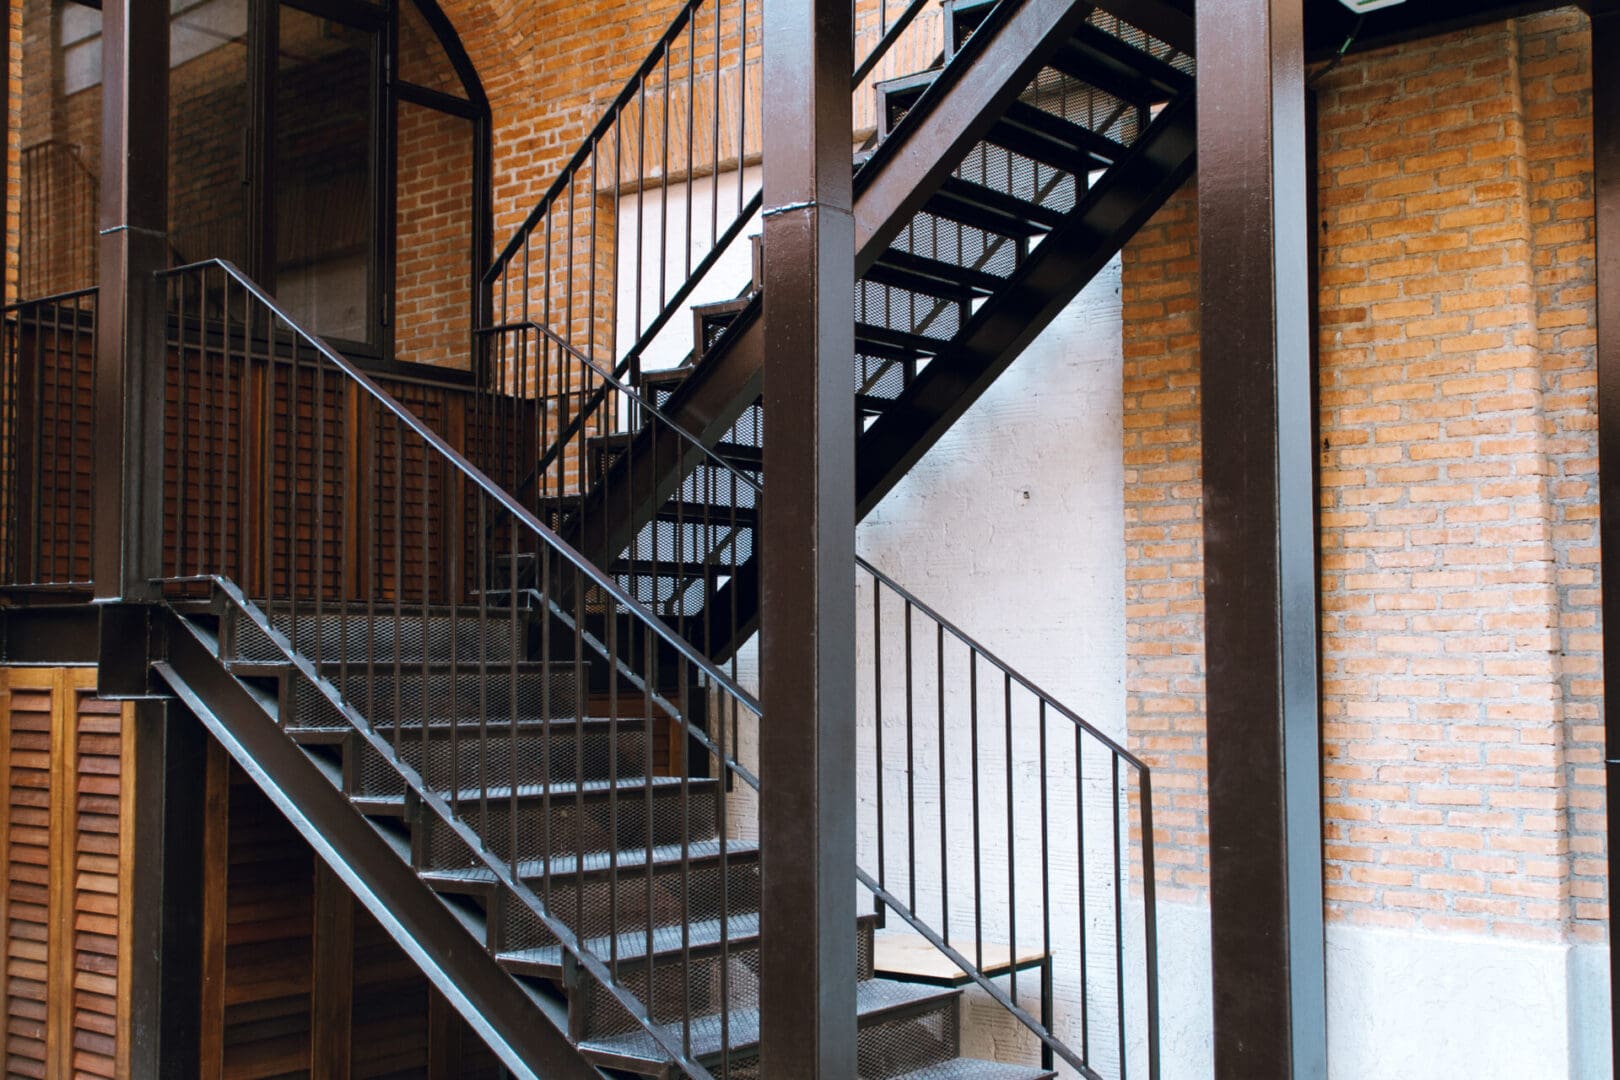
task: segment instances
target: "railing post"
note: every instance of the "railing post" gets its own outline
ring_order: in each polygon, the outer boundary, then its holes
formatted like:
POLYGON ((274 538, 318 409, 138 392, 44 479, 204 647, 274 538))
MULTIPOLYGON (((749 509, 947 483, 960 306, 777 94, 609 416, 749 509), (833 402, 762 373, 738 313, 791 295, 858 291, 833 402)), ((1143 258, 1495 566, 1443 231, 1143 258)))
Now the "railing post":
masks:
POLYGON ((770 472, 762 515, 761 645, 761 687, 767 715, 761 724, 762 936, 762 1064, 773 1080, 838 1080, 855 1076, 855 745, 854 414, 852 396, 854 254, 851 137, 852 10, 848 0, 764 0, 764 240, 764 411, 770 430, 770 472))
POLYGON ((162 517, 162 428, 165 393, 164 299, 154 274, 166 264, 168 121, 168 6, 165 0, 109 0, 103 5, 102 70, 104 164, 100 181, 100 285, 96 366, 93 567, 98 602, 142 602, 156 597, 152 581, 161 571, 162 517))
POLYGON ((1302 0, 1230 0, 1197 8, 1198 104, 1198 207, 1206 619, 1207 720, 1215 1076, 1220 1080, 1319 1080, 1327 1075, 1313 449, 1315 390, 1312 382, 1307 140, 1302 0))

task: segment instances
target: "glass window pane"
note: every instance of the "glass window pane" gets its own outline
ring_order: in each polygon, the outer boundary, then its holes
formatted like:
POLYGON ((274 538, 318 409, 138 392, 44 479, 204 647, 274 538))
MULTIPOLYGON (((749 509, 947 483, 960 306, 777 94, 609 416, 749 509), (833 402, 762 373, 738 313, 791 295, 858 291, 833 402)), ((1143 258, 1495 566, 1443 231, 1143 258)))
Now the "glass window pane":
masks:
POLYGON ((292 315, 318 334, 349 342, 370 342, 375 223, 372 166, 373 37, 370 33, 284 6, 281 10, 275 109, 276 132, 274 152, 276 243, 276 295, 292 315))
POLYGON ((171 260, 177 264, 224 257, 246 268, 249 262, 246 158, 249 126, 248 96, 247 0, 171 0, 170 42, 169 201, 171 260))
POLYGON ((100 86, 101 12, 94 8, 49 0, 24 0, 22 7, 21 95, 16 120, 20 154, 18 162, 19 228, 8 264, 8 294, 21 298, 37 298, 88 287, 97 283, 97 205, 100 168, 100 86))
POLYGON ((397 108, 398 168, 396 184, 395 354, 400 361, 464 368, 470 367, 470 322, 472 287, 470 244, 472 234, 474 125, 472 121, 401 101, 397 108))

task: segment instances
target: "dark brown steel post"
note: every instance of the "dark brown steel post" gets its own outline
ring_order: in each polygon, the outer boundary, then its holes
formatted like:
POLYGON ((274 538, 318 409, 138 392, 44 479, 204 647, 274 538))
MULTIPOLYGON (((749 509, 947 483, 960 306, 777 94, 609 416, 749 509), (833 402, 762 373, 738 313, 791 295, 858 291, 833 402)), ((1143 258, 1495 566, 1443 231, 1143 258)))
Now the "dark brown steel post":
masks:
POLYGON ((1215 1071, 1220 1080, 1312 1080, 1326 1076, 1320 757, 1312 427, 1315 395, 1312 383, 1302 0, 1233 0, 1198 7, 1198 204, 1200 261, 1207 700, 1215 1071))
POLYGON ((765 0, 763 79, 769 88, 764 126, 764 411, 770 430, 768 481, 763 509, 761 687, 767 713, 761 724, 762 912, 762 1053, 764 1070, 776 1080, 855 1077, 855 957, 854 412, 852 402, 854 242, 852 210, 852 12, 848 0, 765 0))
POLYGON ((165 0, 108 0, 103 6, 103 165, 100 184, 100 285, 96 365, 93 569, 98 601, 140 601, 154 598, 151 580, 160 573, 162 532, 162 428, 164 391, 164 301, 154 275, 166 262, 168 109, 168 6, 165 0))
POLYGON ((205 763, 209 742, 203 726, 176 702, 150 699, 135 702, 133 723, 126 735, 128 750, 135 758, 132 798, 135 859, 131 871, 129 904, 132 965, 129 976, 131 1075, 162 1080, 189 1080, 201 1074, 199 1063, 203 975, 203 936, 198 923, 203 900, 204 830, 198 826, 206 811, 205 763))
MULTIPOLYGON (((1592 11, 1592 60, 1597 286, 1597 344, 1599 459, 1603 671, 1605 687, 1620 687, 1620 3, 1595 4, 1592 11)), ((1612 914, 1612 866, 1620 835, 1620 815, 1615 812, 1613 794, 1620 785, 1620 709, 1609 709, 1605 698, 1605 732, 1606 790, 1609 803, 1607 845, 1612 914)), ((1615 1008, 1620 1004, 1620 968, 1614 955, 1614 928, 1610 917, 1611 1041, 1613 1060, 1620 1063, 1620 1025, 1615 1008)))

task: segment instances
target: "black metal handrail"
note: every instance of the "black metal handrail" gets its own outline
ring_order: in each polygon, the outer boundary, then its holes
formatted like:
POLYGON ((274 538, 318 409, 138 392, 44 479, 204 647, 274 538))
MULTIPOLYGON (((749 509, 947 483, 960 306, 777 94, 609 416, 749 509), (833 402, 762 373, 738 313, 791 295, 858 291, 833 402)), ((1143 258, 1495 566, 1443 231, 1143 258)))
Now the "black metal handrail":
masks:
POLYGON ((4 342, 0 357, 0 554, 0 586, 81 593, 93 587, 90 547, 94 513, 91 488, 94 460, 92 403, 94 399, 98 290, 89 288, 9 305, 4 310, 4 342))
MULTIPOLYGON (((1118 742, 1059 701, 864 558, 857 556, 857 568, 872 581, 871 638, 862 637, 873 660, 876 873, 858 867, 857 875, 877 899, 944 954, 1034 1035, 1047 1065, 1059 1057, 1093 1080, 1102 1080, 1093 1049, 1094 1018, 1088 1008, 1079 1016, 1080 1050, 1074 1049, 1058 1036, 1048 989, 1040 1017, 1018 1004, 1018 966, 1009 971, 1010 989, 997 985, 996 957, 985 963, 985 909, 1004 907, 1009 913, 1009 945, 1017 948, 1018 893, 1015 863, 1010 860, 1006 893, 988 902, 981 866, 982 829, 979 799, 984 779, 978 748, 979 713, 975 703, 968 716, 975 752, 963 757, 974 797, 969 814, 974 842, 972 902, 975 944, 970 955, 953 945, 950 914, 951 862, 943 846, 934 893, 940 897, 938 927, 921 913, 917 867, 917 770, 914 752, 915 687, 925 673, 911 650, 914 619, 921 618, 932 628, 938 662, 933 668, 941 723, 946 720, 945 645, 947 638, 966 650, 975 697, 980 665, 1003 682, 1008 760, 1005 807, 1008 853, 1019 850, 1011 829, 1017 794, 1010 769, 1014 690, 1029 696, 1038 714, 1039 803, 1042 828, 1038 845, 1040 872, 1033 921, 1042 928, 1041 954, 1054 963, 1052 881, 1049 812, 1060 753, 1072 745, 1075 776, 1081 779, 1089 749, 1108 763, 1110 832, 1088 849, 1084 837, 1085 796, 1077 783, 1075 813, 1080 832, 1078 862, 1081 891, 1077 980, 1083 995, 1091 983, 1085 900, 1087 852, 1102 854, 1110 865, 1114 900, 1111 923, 1116 998, 1110 1049, 1117 1053, 1119 1080, 1128 1077, 1125 916, 1126 860, 1131 849, 1136 852, 1134 883, 1140 890, 1145 975, 1140 989, 1147 1042, 1147 1076, 1157 1080, 1159 1069, 1156 902, 1150 767, 1118 742), (883 726, 884 679, 882 593, 893 594, 904 614, 907 763, 903 813, 907 857, 902 896, 891 890, 891 867, 886 849, 883 726), (1121 835, 1122 816, 1134 812, 1139 822, 1136 838, 1121 835), (1065 724, 1074 734, 1060 748, 1048 722, 1065 724), (1134 799, 1122 806, 1121 790, 1129 790, 1134 799)), ((754 476, 739 470, 631 388, 582 356, 574 357, 598 382, 592 393, 615 395, 624 403, 620 413, 685 445, 689 458, 728 478, 732 493, 748 492, 747 504, 758 508, 764 485, 754 476)), ((564 349, 568 348, 545 328, 533 323, 521 329, 564 349)), ((735 546, 725 549, 725 570, 734 578, 739 568, 735 546)), ((947 809, 941 800, 938 842, 947 843, 947 809)), ((946 762, 941 756, 935 791, 946 789, 946 762)), ((734 532, 740 523, 722 512, 722 521, 734 532)))
MULTIPOLYGON (((737 0, 733 11, 726 0, 687 0, 483 275, 485 334, 493 327, 537 323, 580 352, 595 358, 613 357, 612 374, 639 383, 643 355, 759 212, 763 192, 750 188, 746 167, 759 159, 763 103, 758 78, 749 79, 761 56, 759 0, 737 0), (706 203, 707 237, 694 217, 694 203, 706 203), (721 195, 721 173, 735 170, 735 190, 721 195), (633 223, 620 218, 627 199, 632 199, 633 223), (625 254, 630 253, 627 282, 619 279, 625 254), (617 340, 619 327, 629 328, 629 344, 617 340)), ((877 39, 856 66, 851 81, 855 93, 867 87, 933 0, 910 0, 891 16, 888 0, 866 0, 857 7, 877 39)))
POLYGON ((717 1009, 724 1029, 742 989, 729 985, 731 902, 725 876, 740 872, 738 837, 757 778, 727 742, 738 711, 759 716, 759 702, 408 408, 318 337, 306 331, 236 267, 215 259, 161 273, 172 316, 169 367, 188 438, 166 440, 165 470, 173 512, 166 516, 163 577, 179 593, 199 584, 219 593, 279 648, 307 687, 281 722, 307 724, 317 715, 353 728, 373 751, 383 754, 438 824, 430 850, 486 873, 527 906, 546 934, 689 1076, 709 1077, 693 1053, 693 1021, 717 1009), (653 851, 676 848, 681 910, 676 991, 668 991, 654 967, 671 946, 656 938, 651 905, 643 922, 621 910, 623 848, 653 851), (601 856, 610 875, 608 920, 599 927, 562 867, 586 858, 588 839, 563 821, 584 822, 587 797, 605 800, 613 842, 601 856), (720 940, 692 951, 693 859, 700 854, 718 869, 722 888, 705 899, 721 924, 720 940), (656 725, 669 723, 681 758, 662 781, 653 772, 656 725), (607 776, 588 776, 587 738, 604 739, 607 776), (720 958, 719 986, 710 998, 693 1000, 699 986, 716 949, 720 958), (402 657, 398 646, 420 626, 421 659, 402 657), (425 643, 447 625, 450 648, 431 655, 425 643), (679 658, 673 688, 656 666, 668 654, 679 658), (508 523, 492 541, 481 526, 499 514, 508 523), (640 773, 620 773, 628 739, 640 773), (551 735, 568 738, 571 754, 555 755, 551 735), (530 585, 517 586, 523 563, 534 565, 530 585), (544 601, 538 614, 522 611, 526 596, 544 601), (495 641, 528 645, 493 654, 495 641), (553 803, 578 815, 553 818, 553 803), (729 708, 733 723, 711 723, 729 708))

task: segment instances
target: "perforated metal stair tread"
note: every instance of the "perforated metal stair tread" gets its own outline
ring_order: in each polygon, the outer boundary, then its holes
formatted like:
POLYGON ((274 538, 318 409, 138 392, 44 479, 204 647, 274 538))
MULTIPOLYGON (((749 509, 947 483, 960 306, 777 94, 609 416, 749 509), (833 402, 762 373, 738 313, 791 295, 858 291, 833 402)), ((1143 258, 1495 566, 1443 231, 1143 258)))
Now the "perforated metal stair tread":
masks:
POLYGON ((968 1058, 959 1058, 904 1074, 893 1080, 1044 1080, 1054 1077, 1057 1073, 1034 1066, 1008 1064, 968 1058))
MULTIPOLYGON (((577 875, 594 876, 606 875, 616 869, 620 872, 641 870, 649 864, 655 869, 681 866, 683 846, 690 864, 703 864, 721 857, 721 843, 717 839, 692 841, 686 845, 673 844, 644 848, 631 848, 587 853, 582 856, 567 854, 548 859, 531 859, 520 861, 517 866, 517 876, 524 881, 538 881, 548 875, 554 878, 565 878, 577 875)), ((447 886, 494 885, 498 879, 494 872, 484 867, 468 867, 421 871, 421 877, 431 884, 447 886)), ((727 840, 724 850, 726 860, 734 865, 758 860, 759 846, 753 841, 727 840)))
MULTIPOLYGON (((680 955, 689 950, 696 953, 717 949, 723 944, 729 947, 746 947, 758 942, 759 913, 738 913, 725 920, 709 919, 687 923, 688 932, 684 934, 680 923, 654 927, 649 942, 646 927, 617 934, 617 958, 620 963, 646 960, 650 952, 655 960, 680 955)), ((499 953, 498 959, 510 968, 525 974, 553 977, 561 970, 562 950, 558 945, 499 953)), ((614 938, 606 936, 585 939, 584 946, 586 951, 607 963, 612 962, 614 938)))
MULTIPOLYGON (((870 978, 856 985, 857 1020, 861 1026, 950 1006, 962 991, 955 989, 943 989, 870 978)), ((694 1018, 690 1025, 691 1054, 700 1061, 717 1055, 727 1043, 733 1055, 758 1045, 759 1017, 758 1009, 735 1009, 726 1016, 727 1037, 723 1043, 721 1015, 713 1014, 694 1018)), ((670 1060, 649 1032, 638 1031, 586 1039, 579 1044, 584 1053, 603 1064, 635 1067, 634 1063, 655 1064, 670 1060)), ((659 1024, 662 1034, 679 1045, 683 1039, 684 1024, 659 1024)))
MULTIPOLYGON (((444 799, 475 805, 484 797, 493 802, 516 799, 522 802, 539 802, 548 798, 554 802, 574 799, 576 795, 588 799, 606 798, 616 790, 622 795, 629 793, 631 798, 640 797, 649 786, 655 793, 679 793, 683 778, 676 776, 624 776, 617 779, 589 779, 582 781, 556 781, 549 784, 492 785, 486 789, 465 788, 457 792, 440 788, 436 793, 444 799)), ((693 796, 706 793, 715 787, 717 781, 707 778, 690 778, 686 781, 693 796)))

